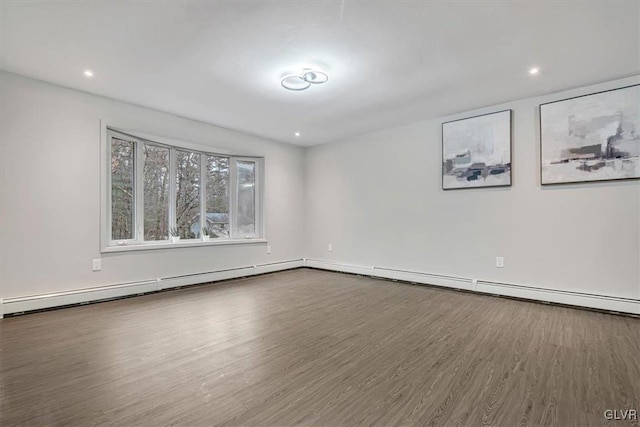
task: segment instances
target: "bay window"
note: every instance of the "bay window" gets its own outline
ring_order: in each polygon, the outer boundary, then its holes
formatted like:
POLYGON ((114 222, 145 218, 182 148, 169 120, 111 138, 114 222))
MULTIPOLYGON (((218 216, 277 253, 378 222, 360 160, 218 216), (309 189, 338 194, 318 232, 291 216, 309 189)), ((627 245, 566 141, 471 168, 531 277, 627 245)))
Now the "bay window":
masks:
POLYGON ((156 246, 172 242, 231 242, 235 240, 258 239, 262 238, 260 202, 260 178, 261 158, 220 154, 152 141, 107 129, 106 134, 106 150, 110 168, 107 172, 107 204, 108 210, 103 227, 108 238, 103 243, 103 248, 117 247, 156 246))

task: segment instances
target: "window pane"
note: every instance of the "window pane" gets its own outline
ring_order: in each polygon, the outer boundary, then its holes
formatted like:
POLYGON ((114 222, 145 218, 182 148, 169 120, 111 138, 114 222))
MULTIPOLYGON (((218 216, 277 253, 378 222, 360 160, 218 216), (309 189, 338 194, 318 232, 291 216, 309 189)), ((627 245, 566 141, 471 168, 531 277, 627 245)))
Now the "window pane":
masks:
POLYGON ((237 181, 238 186, 237 203, 237 231, 239 235, 255 235, 255 162, 249 161, 237 161, 237 181))
POLYGON ((167 148, 145 144, 143 148, 144 149, 145 159, 143 171, 144 178, 144 240, 167 240, 169 236, 169 156, 170 150, 167 148))
POLYGON ((229 237, 229 193, 230 179, 229 158, 213 156, 207 156, 206 205, 206 226, 209 230, 209 234, 211 238, 224 238, 229 237))
POLYGON ((178 232, 180 237, 190 239, 199 237, 200 225, 199 217, 200 213, 200 154, 182 151, 177 151, 176 194, 176 220, 178 232))
POLYGON ((116 138, 111 138, 111 198, 112 240, 134 239, 134 151, 134 143, 116 138))

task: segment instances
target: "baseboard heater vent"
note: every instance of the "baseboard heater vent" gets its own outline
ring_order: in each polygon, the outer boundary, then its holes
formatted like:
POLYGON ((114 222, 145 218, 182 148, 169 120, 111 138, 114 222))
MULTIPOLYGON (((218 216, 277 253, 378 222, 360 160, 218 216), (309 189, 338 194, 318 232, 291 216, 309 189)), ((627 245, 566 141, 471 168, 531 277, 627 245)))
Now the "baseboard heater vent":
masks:
POLYGON ((325 270, 342 272, 355 274, 360 275, 369 276, 373 276, 373 268, 354 265, 314 259, 305 259, 304 264, 306 267, 325 270))
POLYGON ((305 267, 347 273, 405 282, 451 288, 473 292, 532 301, 570 306, 582 307, 602 311, 625 314, 640 315, 640 300, 543 288, 481 280, 445 275, 382 267, 370 267, 353 265, 315 259, 305 259, 305 267))
POLYGON ((579 292, 559 290, 521 285, 480 280, 477 283, 477 291, 483 293, 494 294, 507 297, 544 302, 548 303, 583 307, 618 313, 640 315, 640 300, 579 292))
POLYGON ((151 280, 119 284, 61 292, 4 299, 1 303, 0 315, 14 315, 73 306, 84 304, 101 302, 153 293, 182 287, 221 281, 257 275, 303 267, 304 262, 301 258, 296 260, 282 261, 199 273, 168 277, 151 280))
POLYGON ((382 267, 375 267, 374 265, 373 270, 375 276, 389 279, 398 280, 413 283, 433 285, 466 290, 475 290, 473 279, 445 275, 428 273, 382 267))

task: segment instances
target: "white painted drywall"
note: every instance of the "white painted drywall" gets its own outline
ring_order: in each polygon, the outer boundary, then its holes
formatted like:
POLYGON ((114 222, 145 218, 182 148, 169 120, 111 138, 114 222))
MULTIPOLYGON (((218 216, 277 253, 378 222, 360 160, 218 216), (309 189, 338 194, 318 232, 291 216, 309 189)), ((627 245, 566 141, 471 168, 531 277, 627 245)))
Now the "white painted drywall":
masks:
POLYGON ((624 298, 640 299, 640 208, 640 181, 635 180, 541 187, 539 173, 539 145, 538 104, 545 102, 640 83, 639 76, 509 103, 378 132, 326 145, 309 148, 306 154, 306 257, 355 265, 385 267, 624 298), (441 187, 441 122, 499 110, 513 108, 513 186, 508 188, 443 191, 441 187), (501 269, 495 267, 495 256, 504 256, 506 266, 501 269), (333 252, 327 252, 327 243, 333 243, 333 252))
POLYGON ((387 130, 306 150, 14 75, 0 71, 0 298, 15 298, 189 274, 306 257, 359 265, 387 267, 626 298, 640 299, 640 180, 545 187, 539 185, 539 134, 536 109, 539 103, 640 82, 640 76, 525 100, 387 130), (266 244, 142 251, 102 255, 102 272, 91 272, 91 259, 99 257, 100 205, 99 160, 100 119, 143 132, 266 157, 266 234, 274 253, 266 255, 266 244), (440 122, 506 108, 514 109, 514 171, 512 188, 447 191, 440 190, 440 122), (505 257, 505 269, 494 268, 497 255, 505 257), (327 252, 327 243, 333 243, 333 252, 327 252))
POLYGON ((233 131, 7 73, 0 71, 0 142, 1 148, 0 227, 1 297, 6 299, 189 274, 300 258, 302 253, 304 152, 301 148, 233 131), (100 119, 145 133, 265 157, 265 215, 266 235, 273 253, 266 255, 266 244, 215 246, 102 254, 102 272, 92 272, 92 259, 100 257, 100 119))

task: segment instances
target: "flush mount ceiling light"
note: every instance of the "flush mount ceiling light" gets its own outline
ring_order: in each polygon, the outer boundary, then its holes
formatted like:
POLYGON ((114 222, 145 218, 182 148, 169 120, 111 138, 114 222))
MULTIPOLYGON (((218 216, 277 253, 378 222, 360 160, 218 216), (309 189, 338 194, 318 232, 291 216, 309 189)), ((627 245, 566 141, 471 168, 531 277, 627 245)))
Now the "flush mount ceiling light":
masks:
POLYGON ((84 77, 90 78, 94 76, 94 75, 93 71, 89 70, 85 70, 83 74, 86 76, 84 77))
POLYGON ((529 74, 532 75, 537 75, 539 73, 540 69, 537 67, 533 67, 529 69, 529 74))
POLYGON ((294 91, 300 91, 308 89, 313 84, 320 84, 328 81, 328 75, 325 73, 320 71, 308 69, 303 69, 300 74, 291 74, 282 78, 281 85, 286 89, 294 91))

